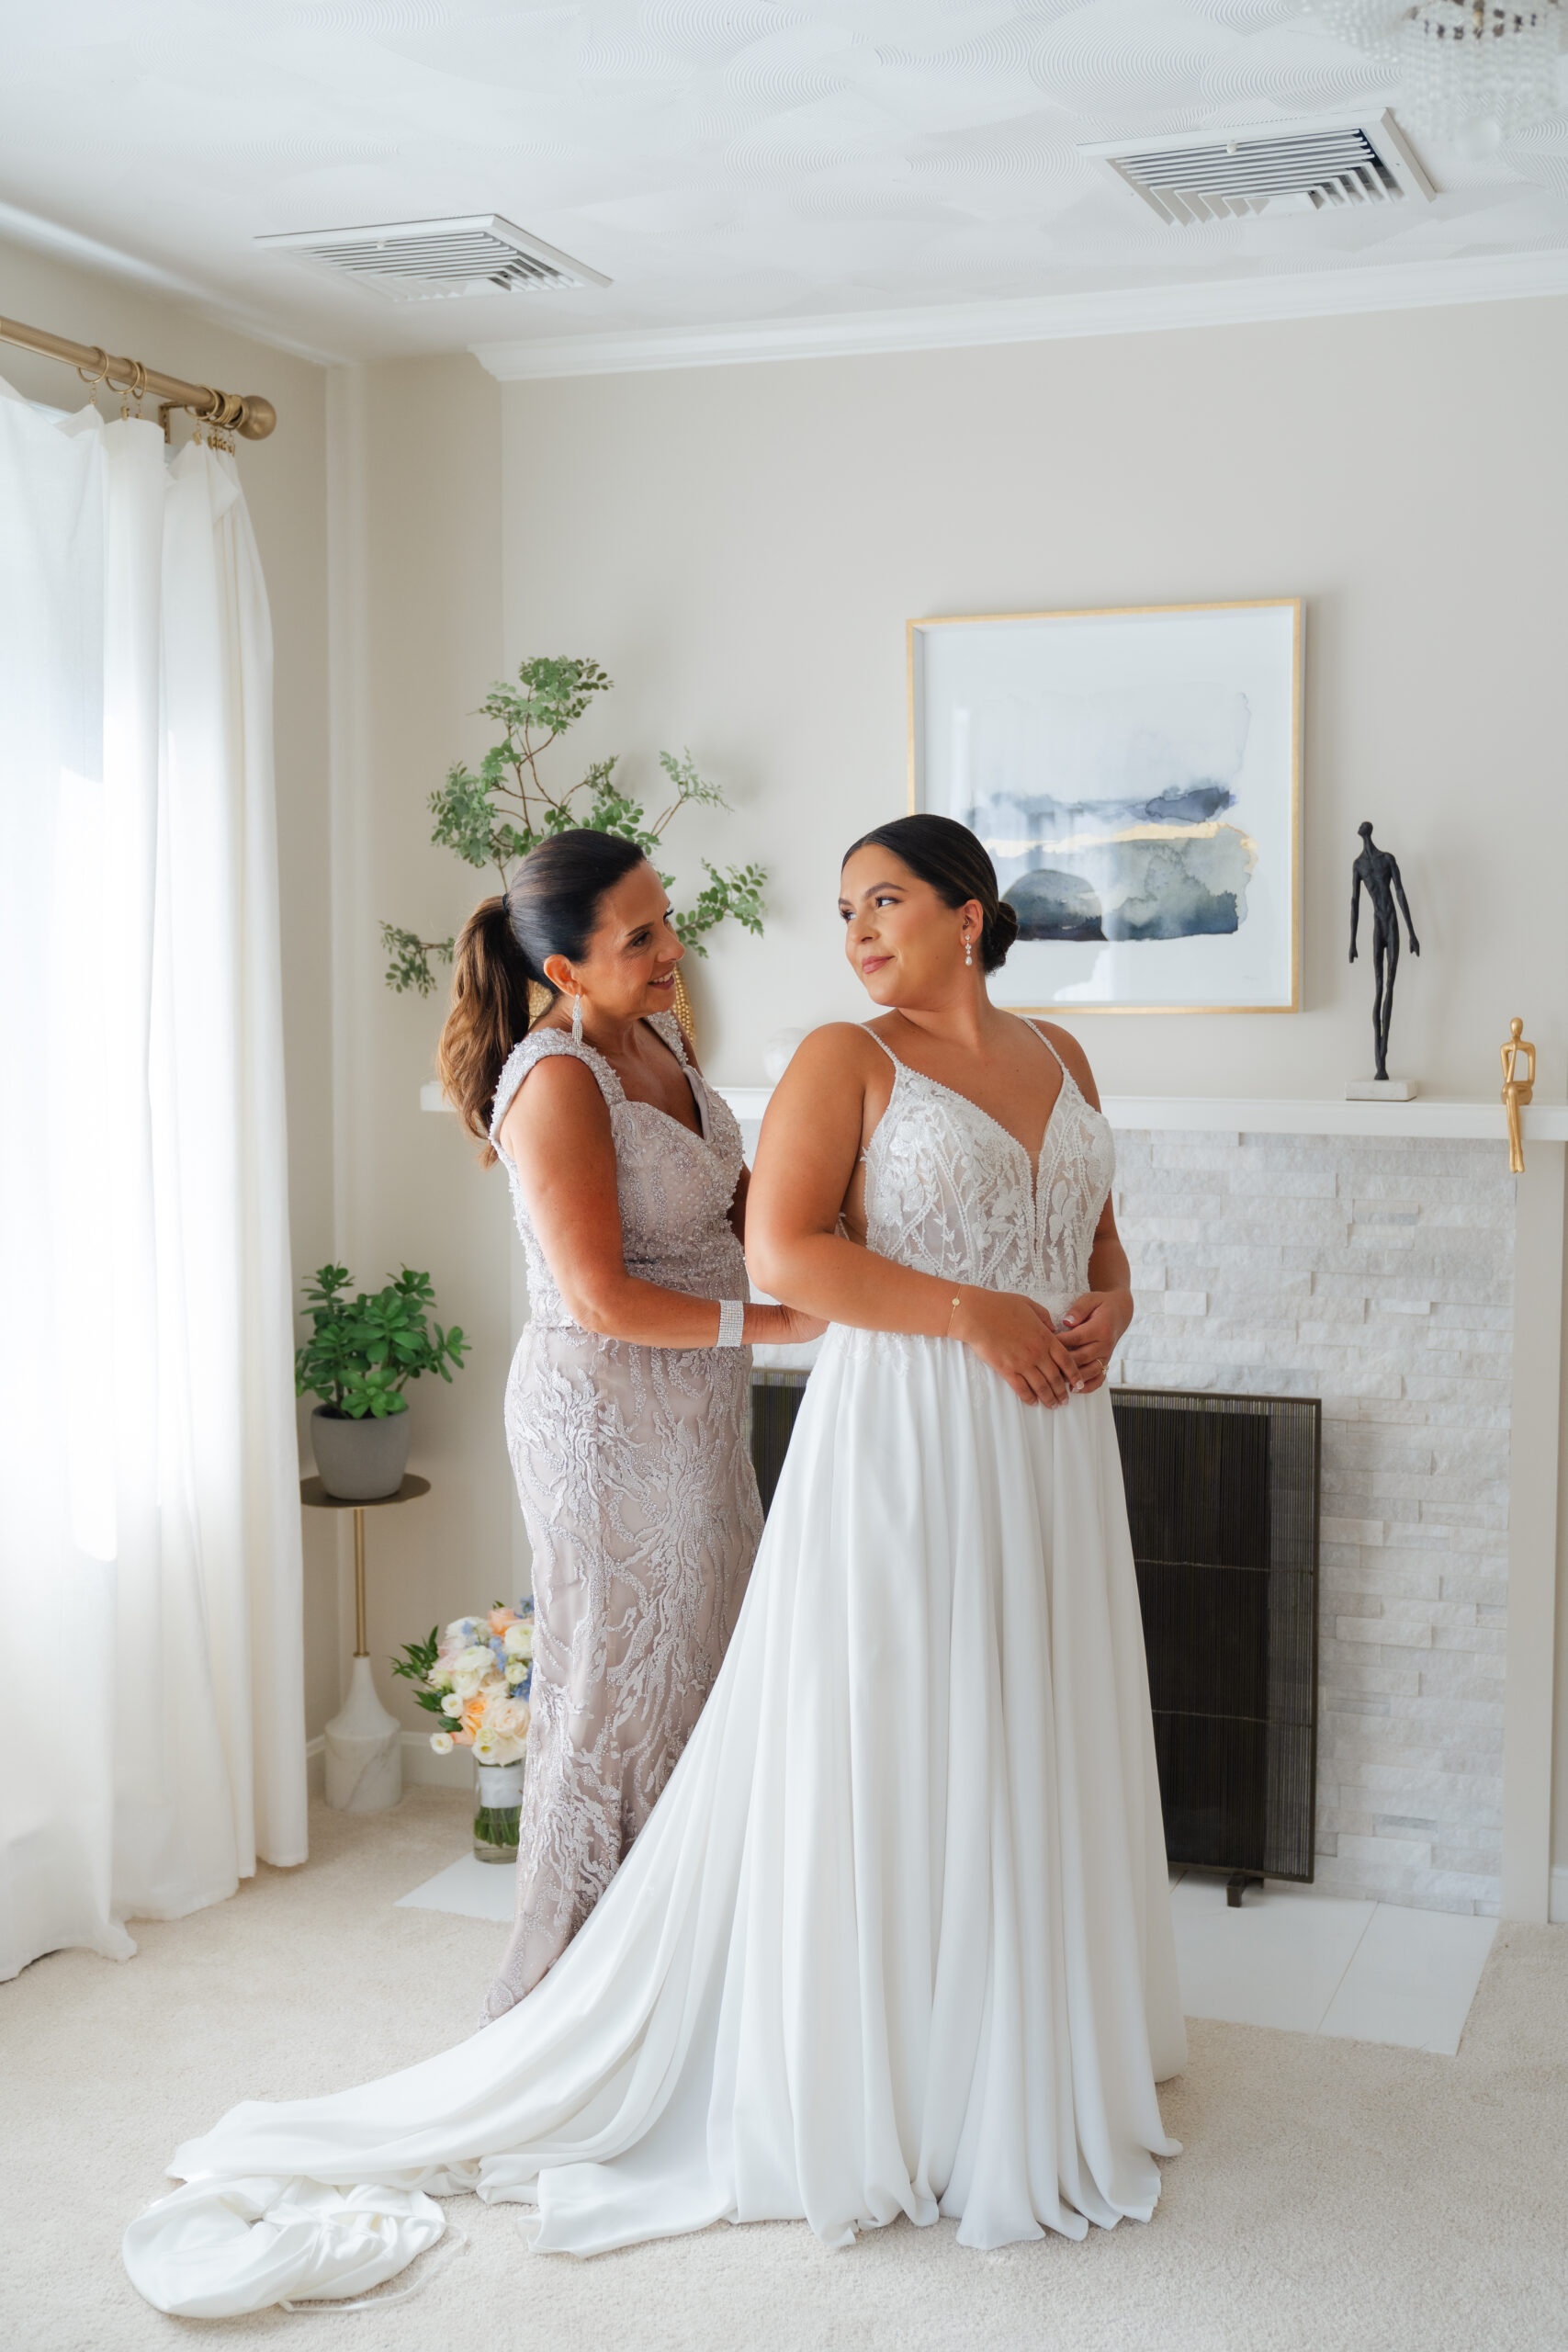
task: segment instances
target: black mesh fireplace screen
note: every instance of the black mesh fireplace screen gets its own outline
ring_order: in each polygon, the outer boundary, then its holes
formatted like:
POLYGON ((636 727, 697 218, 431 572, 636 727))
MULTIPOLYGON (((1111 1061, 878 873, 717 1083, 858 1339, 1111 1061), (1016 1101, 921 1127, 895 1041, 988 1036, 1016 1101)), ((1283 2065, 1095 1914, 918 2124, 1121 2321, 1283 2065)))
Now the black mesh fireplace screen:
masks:
POLYGON ((1143 1614, 1168 1852, 1171 1862, 1309 1881, 1313 1875, 1315 1773, 1317 1568, 1321 1408, 1317 1399, 1123 1389, 1112 1393, 1143 1614))
MULTIPOLYGON (((1119 1388, 1111 1392, 1142 1606, 1168 1855, 1176 1863, 1303 1881, 1313 1876, 1315 1767, 1317 1576, 1321 1407, 1316 1399, 1119 1388)), ((752 1452, 764 1510, 771 1503, 807 1376, 804 1372, 764 1372, 752 1376, 752 1452)))

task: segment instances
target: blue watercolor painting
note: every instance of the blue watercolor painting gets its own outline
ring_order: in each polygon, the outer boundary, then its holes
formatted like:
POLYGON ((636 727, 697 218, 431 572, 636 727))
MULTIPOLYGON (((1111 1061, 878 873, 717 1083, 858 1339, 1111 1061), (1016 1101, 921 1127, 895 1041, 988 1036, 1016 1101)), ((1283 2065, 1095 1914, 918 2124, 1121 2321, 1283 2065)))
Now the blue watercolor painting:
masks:
POLYGON ((1247 888, 1258 855, 1256 843, 1231 817, 1252 718, 1245 693, 1179 688, 1156 697, 1137 690, 1081 695, 1049 695, 989 728, 992 742, 965 745, 971 778, 983 784, 989 749, 1009 775, 963 809, 964 820, 987 843, 1025 942, 1133 943, 1224 936, 1237 932, 1247 918, 1247 888), (1051 789, 1019 788, 1032 766, 1052 778, 1051 789))

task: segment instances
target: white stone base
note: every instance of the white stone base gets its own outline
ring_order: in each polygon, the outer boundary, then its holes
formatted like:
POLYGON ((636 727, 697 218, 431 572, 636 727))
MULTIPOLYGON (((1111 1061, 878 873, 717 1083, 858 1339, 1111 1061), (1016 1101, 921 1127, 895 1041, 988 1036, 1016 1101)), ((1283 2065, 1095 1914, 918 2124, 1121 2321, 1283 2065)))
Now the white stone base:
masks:
POLYGON ((1373 1080, 1348 1081, 1344 1098, 1348 1102, 1406 1102, 1417 1098, 1419 1082, 1404 1079, 1373 1080))
POLYGON ((381 1703, 375 1690, 368 1657, 357 1656, 353 1659, 349 1689, 342 1710, 324 1728, 326 1800, 333 1808, 362 1811, 388 1809, 399 1804, 401 1794, 400 1725, 381 1703))

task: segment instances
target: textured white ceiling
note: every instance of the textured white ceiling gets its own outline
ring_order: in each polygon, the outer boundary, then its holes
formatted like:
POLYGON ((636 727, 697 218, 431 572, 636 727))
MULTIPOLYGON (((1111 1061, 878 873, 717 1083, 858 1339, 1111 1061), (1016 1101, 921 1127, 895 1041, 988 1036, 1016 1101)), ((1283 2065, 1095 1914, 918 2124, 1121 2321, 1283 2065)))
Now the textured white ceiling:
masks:
POLYGON ((1422 146, 1438 203, 1171 230, 1075 153, 1077 141, 1376 108, 1395 97, 1385 73, 1282 0, 72 0, 59 10, 0 0, 0 228, 26 214, 154 266, 237 323, 344 356, 451 349, 509 338, 798 320, 918 307, 1568 247, 1568 112, 1482 161, 1422 146), (610 288, 400 305, 254 246, 259 234, 495 210, 610 276, 610 288))

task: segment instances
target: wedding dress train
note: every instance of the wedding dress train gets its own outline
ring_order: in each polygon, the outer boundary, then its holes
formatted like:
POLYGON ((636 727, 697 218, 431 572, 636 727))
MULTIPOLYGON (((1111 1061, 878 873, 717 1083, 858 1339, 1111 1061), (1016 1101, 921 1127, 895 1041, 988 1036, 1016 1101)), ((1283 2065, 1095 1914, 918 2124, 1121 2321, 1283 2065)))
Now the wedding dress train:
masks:
MULTIPOLYGON (((376 2285, 442 2234, 436 2197, 465 2191, 537 2205, 536 2248, 586 2254, 716 2222, 803 2217, 831 2245, 896 2218, 956 2217, 960 2242, 983 2248, 1152 2213, 1168 2154, 1155 2087, 1185 2056, 1136 1586, 1109 1394, 1029 1408, 960 1343, 832 1329, 810 1379, 733 1642, 699 1724, 631 1853, 562 1959, 519 2005, 457 2048, 371 2085, 291 2104, 242 2104, 170 2165, 184 2185, 130 2227, 125 2257, 138 2289, 162 2310, 209 2317, 376 2285)), ((1089 1250, 1113 1168, 1110 1128, 1065 1072, 1038 1165, 977 1106, 901 1064, 865 1162, 869 1246, 925 1272, 1032 1295, 1055 1313, 1085 1287, 1089 1250)))

